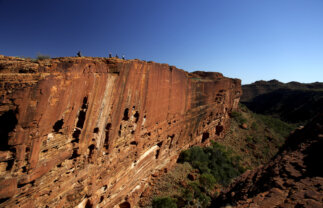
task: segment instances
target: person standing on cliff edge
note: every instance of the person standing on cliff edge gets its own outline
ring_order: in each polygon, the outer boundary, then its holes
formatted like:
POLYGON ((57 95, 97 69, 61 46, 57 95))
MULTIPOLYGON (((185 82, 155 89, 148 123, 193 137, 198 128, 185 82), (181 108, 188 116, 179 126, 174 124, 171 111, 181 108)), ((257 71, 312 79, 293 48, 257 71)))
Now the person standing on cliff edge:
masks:
POLYGON ((109 52, 109 58, 112 58, 112 54, 113 53, 109 52))
POLYGON ((81 52, 82 51, 78 51, 77 55, 78 57, 82 57, 81 52))

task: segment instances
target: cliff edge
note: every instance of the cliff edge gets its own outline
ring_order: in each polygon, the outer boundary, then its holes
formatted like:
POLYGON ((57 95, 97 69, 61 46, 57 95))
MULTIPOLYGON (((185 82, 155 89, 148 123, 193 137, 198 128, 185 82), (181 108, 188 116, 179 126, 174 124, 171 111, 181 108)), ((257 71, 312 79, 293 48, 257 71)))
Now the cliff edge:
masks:
POLYGON ((124 60, 112 58, 60 58, 35 61, 20 58, 0 56, 0 133, 1 137, 0 154, 0 207, 95 207, 134 207, 153 173, 169 167, 175 163, 180 151, 194 145, 205 145, 212 139, 222 137, 229 126, 229 114, 238 104, 241 93, 240 80, 223 77, 221 73, 189 73, 168 65, 136 60, 124 60))

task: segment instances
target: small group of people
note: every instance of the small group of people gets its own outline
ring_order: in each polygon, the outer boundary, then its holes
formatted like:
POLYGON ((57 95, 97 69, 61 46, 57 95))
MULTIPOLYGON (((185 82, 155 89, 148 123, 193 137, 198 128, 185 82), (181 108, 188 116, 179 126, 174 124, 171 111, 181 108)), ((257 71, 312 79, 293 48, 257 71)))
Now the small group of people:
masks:
MULTIPOLYGON (((81 52, 82 51, 78 51, 77 53, 77 57, 82 57, 81 52)), ((112 53, 109 53, 109 58, 112 58, 112 53)), ((125 56, 123 55, 122 54, 122 59, 125 60, 125 56)), ((117 54, 116 55, 116 56, 114 57, 119 58, 117 54)))
MULTIPOLYGON (((109 58, 112 58, 112 53, 109 53, 109 58)), ((125 56, 123 55, 122 54, 122 59, 125 60, 125 56)), ((116 54, 115 57, 118 58, 120 57, 116 54)))

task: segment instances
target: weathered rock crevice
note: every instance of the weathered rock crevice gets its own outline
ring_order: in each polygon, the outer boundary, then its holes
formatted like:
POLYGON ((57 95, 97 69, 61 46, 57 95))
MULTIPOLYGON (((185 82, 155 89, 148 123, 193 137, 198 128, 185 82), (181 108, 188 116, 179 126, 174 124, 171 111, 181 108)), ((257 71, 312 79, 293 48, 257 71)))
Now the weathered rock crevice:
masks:
POLYGON ((193 145, 207 145, 212 140, 223 136, 229 125, 229 113, 237 106, 241 93, 240 80, 223 77, 220 73, 203 72, 189 73, 166 64, 150 63, 142 61, 99 58, 62 58, 33 62, 24 59, 0 56, 0 133, 1 137, 0 158, 0 207, 74 207, 133 207, 136 203, 154 173, 169 167, 175 163, 180 152, 193 145), (21 69, 28 69, 21 73, 21 69))

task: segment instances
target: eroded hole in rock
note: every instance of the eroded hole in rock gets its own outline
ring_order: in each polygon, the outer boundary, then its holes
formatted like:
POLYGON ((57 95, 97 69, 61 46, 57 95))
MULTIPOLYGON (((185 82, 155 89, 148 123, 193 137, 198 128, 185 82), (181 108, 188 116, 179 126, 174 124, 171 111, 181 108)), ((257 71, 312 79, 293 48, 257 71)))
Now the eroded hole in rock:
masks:
POLYGON ((82 129, 83 128, 86 116, 86 111, 82 110, 79 112, 79 114, 77 123, 76 127, 77 125, 77 127, 82 129))
POLYGON ((6 171, 12 170, 11 169, 13 166, 14 162, 13 158, 12 160, 8 160, 7 163, 6 171))
POLYGON ((131 208, 131 206, 129 202, 124 202, 120 204, 119 203, 119 208, 131 208))
POLYGON ((93 205, 90 200, 87 200, 85 207, 86 208, 92 208, 93 206, 93 205))
POLYGON ((202 136, 202 143, 204 143, 209 137, 209 133, 208 132, 204 132, 202 136))
POLYGON ((19 184, 18 183, 17 188, 21 188, 27 185, 29 183, 24 183, 26 184, 19 184))
POLYGON ((9 199, 11 198, 3 198, 1 199, 0 200, 0 204, 3 203, 9 199))
POLYGON ((87 97, 84 97, 83 100, 82 106, 80 112, 79 110, 79 115, 78 115, 76 127, 74 131, 72 136, 75 140, 71 142, 77 142, 79 141, 79 137, 81 133, 82 128, 83 128, 86 116, 86 112, 88 104, 87 101, 87 97))
POLYGON ((58 133, 59 131, 60 130, 61 130, 64 123, 63 119, 61 119, 56 122, 55 123, 53 127, 54 132, 58 133))
POLYGON ((220 135, 220 134, 223 130, 224 129, 222 125, 218 125, 217 127, 216 125, 216 134, 219 135, 220 135))
POLYGON ((162 141, 157 144, 159 148, 160 147, 161 147, 163 143, 163 141, 162 141))
POLYGON ((139 112, 137 110, 136 113, 134 115, 135 119, 135 123, 137 123, 139 119, 139 112))
POLYGON ((100 202, 98 203, 100 203, 104 200, 104 196, 101 196, 100 198, 100 202))
POLYGON ((157 149, 156 151, 155 158, 158 159, 160 153, 160 149, 157 149))
POLYGON ((107 185, 104 185, 103 187, 104 191, 107 190, 107 185))
POLYGON ((83 128, 86 116, 86 112, 88 104, 87 101, 87 97, 84 97, 83 100, 82 106, 78 116, 77 127, 82 129, 83 128))
POLYGON ((122 120, 127 121, 129 120, 129 110, 127 107, 124 112, 124 115, 122 120))
POLYGON ((78 142, 79 141, 79 137, 81 133, 81 130, 79 129, 75 129, 72 135, 72 136, 75 140, 72 141, 74 142, 78 142))
POLYGON ((111 127, 111 123, 107 123, 107 124, 105 128, 105 140, 104 144, 105 148, 108 148, 109 146, 109 135, 111 127))
POLYGON ((92 144, 88 147, 89 151, 89 158, 91 158, 94 152, 95 146, 96 145, 92 144))
POLYGON ((88 98, 86 96, 83 98, 82 109, 86 109, 87 107, 87 102, 88 98))
POLYGON ((75 149, 74 148, 72 156, 68 159, 74 159, 80 156, 78 153, 78 151, 79 150, 75 149))
POLYGON ((138 142, 137 141, 133 141, 129 143, 132 145, 138 145, 138 142))
POLYGON ((14 110, 9 110, 1 115, 0 118, 0 150, 8 150, 9 148, 8 142, 9 138, 9 133, 12 132, 17 124, 18 121, 16 117, 16 112, 12 111, 14 110))
POLYGON ((120 123, 119 132, 118 130, 118 135, 121 136, 122 123, 121 125, 120 123))
POLYGON ((93 133, 98 133, 99 132, 99 128, 97 126, 95 129, 94 127, 93 133))

